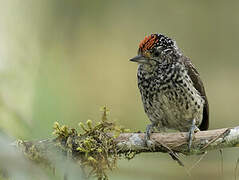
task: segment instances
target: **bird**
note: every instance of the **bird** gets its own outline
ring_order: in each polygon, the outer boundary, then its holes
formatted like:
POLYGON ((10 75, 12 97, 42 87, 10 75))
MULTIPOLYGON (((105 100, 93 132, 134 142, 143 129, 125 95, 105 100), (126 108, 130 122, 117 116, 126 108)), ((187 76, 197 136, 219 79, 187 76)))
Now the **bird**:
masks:
POLYGON ((209 106, 204 86, 199 74, 197 70, 188 57, 184 56, 174 40, 162 34, 155 33, 145 37, 140 43, 138 50, 138 55, 130 59, 130 61, 138 63, 137 78, 144 110, 151 122, 146 128, 145 140, 152 143, 150 140, 151 133, 156 129, 160 131, 166 131, 168 128, 182 132, 188 132, 188 148, 190 152, 194 135, 198 131, 203 131, 209 129, 209 106))

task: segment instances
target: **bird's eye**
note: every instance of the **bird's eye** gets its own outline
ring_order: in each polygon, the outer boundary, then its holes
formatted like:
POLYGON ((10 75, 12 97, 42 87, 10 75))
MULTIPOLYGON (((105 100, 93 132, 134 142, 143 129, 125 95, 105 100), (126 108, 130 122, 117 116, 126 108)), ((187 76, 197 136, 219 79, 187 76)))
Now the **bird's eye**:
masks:
POLYGON ((155 57, 158 57, 160 54, 157 50, 154 54, 155 57))

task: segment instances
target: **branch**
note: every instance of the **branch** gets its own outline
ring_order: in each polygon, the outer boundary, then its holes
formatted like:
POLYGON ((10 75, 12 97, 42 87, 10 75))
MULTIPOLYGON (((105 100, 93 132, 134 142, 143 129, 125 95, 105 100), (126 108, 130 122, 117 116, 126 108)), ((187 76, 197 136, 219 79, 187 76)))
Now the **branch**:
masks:
MULTIPOLYGON (((153 149, 147 147, 144 140, 145 133, 121 133, 114 141, 116 144, 117 149, 119 153, 135 152, 139 153, 146 152, 168 152, 168 149, 170 149, 174 152, 181 153, 186 155, 201 154, 205 152, 205 151, 209 151, 213 150, 234 147, 239 147, 239 126, 232 128, 225 128, 213 130, 203 131, 196 132, 192 144, 191 152, 189 154, 187 145, 188 141, 188 132, 166 133, 152 133, 151 139, 155 144, 155 148, 153 149)), ((49 146, 56 146, 55 139, 45 139, 47 140, 35 141, 24 141, 24 145, 34 145, 43 147, 50 148, 49 146)), ((110 132, 109 136, 113 136, 110 132)))
POLYGON ((181 132, 177 133, 154 133, 151 135, 151 139, 155 144, 155 148, 152 150, 147 147, 144 141, 144 133, 123 133, 115 140, 117 144, 118 149, 122 152, 131 151, 135 151, 139 153, 142 152, 168 152, 168 148, 175 152, 181 153, 187 155, 197 154, 201 154, 207 151, 226 148, 233 147, 239 147, 239 126, 232 128, 228 128, 218 129, 214 130, 202 131, 195 133, 195 137, 192 143, 192 148, 190 154, 188 151, 187 141, 188 137, 188 133, 181 132))
POLYGON ((75 129, 70 129, 65 126, 60 126, 57 122, 55 125, 55 134, 59 136, 53 139, 49 139, 38 141, 20 141, 17 147, 23 151, 30 159, 36 162, 41 162, 54 168, 54 164, 48 157, 54 157, 54 153, 59 152, 63 152, 64 156, 69 157, 69 155, 74 160, 85 166, 85 165, 91 167, 93 172, 100 180, 107 176, 104 170, 115 168, 116 160, 122 155, 129 159, 133 158, 135 154, 146 152, 166 152, 170 154, 173 159, 183 166, 183 164, 178 157, 176 153, 181 153, 186 155, 201 154, 207 151, 232 147, 239 147, 239 127, 218 129, 206 131, 201 131, 196 133, 192 143, 192 147, 190 152, 188 152, 188 133, 184 132, 174 133, 154 133, 151 135, 151 139, 154 144, 154 148, 148 148, 144 140, 145 133, 122 133, 125 131, 120 130, 120 134, 115 139, 115 135, 111 130, 119 130, 114 124, 105 121, 94 127, 91 126, 91 121, 87 121, 88 129, 82 124, 79 124, 85 132, 84 134, 78 134, 75 129))

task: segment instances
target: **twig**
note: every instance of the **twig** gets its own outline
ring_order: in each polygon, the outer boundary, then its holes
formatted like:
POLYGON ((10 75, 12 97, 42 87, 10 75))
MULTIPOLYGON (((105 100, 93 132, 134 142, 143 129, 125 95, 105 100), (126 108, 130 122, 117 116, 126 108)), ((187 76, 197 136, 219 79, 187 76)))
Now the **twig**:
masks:
POLYGON ((190 172, 190 171, 198 165, 205 156, 206 156, 207 152, 203 153, 200 157, 196 162, 197 163, 195 163, 190 167, 188 171, 190 172))
POLYGON ((223 149, 221 149, 219 150, 220 154, 220 159, 221 157, 220 161, 221 159, 220 163, 220 167, 222 179, 224 179, 224 172, 223 159, 223 149))
POLYGON ((234 174, 235 172, 234 176, 235 174, 235 180, 237 180, 237 170, 239 162, 239 158, 238 157, 236 164, 234 172, 235 170, 234 174))

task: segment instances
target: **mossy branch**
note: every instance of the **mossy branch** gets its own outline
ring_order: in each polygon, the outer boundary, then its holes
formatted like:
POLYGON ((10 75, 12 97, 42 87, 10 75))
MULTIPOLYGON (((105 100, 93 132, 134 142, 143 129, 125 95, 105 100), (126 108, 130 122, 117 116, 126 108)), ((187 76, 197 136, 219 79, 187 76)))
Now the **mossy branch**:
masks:
MULTIPOLYGON (((152 133, 151 138, 155 143, 155 149, 150 149, 145 145, 144 138, 145 133, 120 133, 117 138, 112 137, 116 136, 111 133, 108 133, 108 138, 113 138, 113 141, 114 142, 109 143, 109 149, 105 152, 105 147, 97 145, 97 148, 93 147, 89 142, 93 140, 85 136, 84 141, 85 145, 90 147, 92 151, 90 152, 79 146, 77 146, 77 141, 82 137, 77 135, 74 131, 66 138, 59 139, 59 137, 54 139, 50 139, 32 142, 33 141, 21 141, 20 145, 24 145, 25 151, 24 151, 27 156, 30 156, 30 159, 34 160, 33 156, 41 157, 41 158, 45 164, 47 157, 48 156, 44 157, 44 154, 48 154, 47 151, 51 150, 50 153, 52 153, 52 147, 61 149, 65 149, 66 151, 70 151, 73 159, 80 159, 83 157, 87 157, 84 162, 93 165, 98 166, 97 161, 107 161, 107 158, 102 158, 107 154, 108 158, 112 154, 114 154, 112 162, 114 164, 117 158, 123 156, 129 159, 133 158, 137 154, 145 152, 160 152, 169 153, 170 150, 176 153, 181 153, 187 155, 197 154, 201 154, 207 151, 226 148, 235 147, 239 147, 239 127, 232 128, 227 128, 205 131, 201 131, 196 133, 192 144, 192 148, 190 154, 188 151, 187 141, 188 133, 184 133, 180 132, 176 133, 152 133), (102 159, 95 160, 97 159, 91 155, 95 151, 98 152, 97 157, 100 153, 102 159), (33 151, 35 148, 39 148, 37 150, 41 155, 37 155, 37 153, 33 151), (116 144, 113 147, 112 144, 116 144), (86 154, 91 154, 87 156, 86 154)), ((37 158, 36 161, 40 161, 37 158)))
POLYGON ((105 106, 103 109, 103 114, 101 120, 98 124, 94 125, 90 119, 85 123, 78 123, 83 132, 79 133, 74 129, 71 129, 66 126, 55 123, 54 128, 54 134, 58 137, 51 139, 36 141, 19 141, 18 146, 24 153, 30 159, 38 163, 43 162, 42 164, 47 165, 54 168, 54 164, 49 160, 49 154, 53 154, 56 151, 61 152, 68 157, 70 157, 73 161, 78 162, 86 174, 90 175, 94 175, 98 177, 98 179, 107 179, 106 170, 111 170, 116 166, 117 158, 124 158, 131 159, 137 154, 145 152, 162 152, 169 153, 175 161, 176 160, 180 165, 183 165, 176 153, 181 153, 186 155, 201 154, 207 151, 232 147, 239 147, 239 127, 218 129, 206 131, 201 131, 196 133, 192 143, 192 147, 190 152, 188 152, 188 132, 168 133, 154 133, 151 135, 151 139, 155 144, 154 148, 148 148, 144 140, 145 133, 129 133, 128 130, 116 125, 115 123, 108 121, 107 116, 108 111, 105 106))
MULTIPOLYGON (((116 143, 117 152, 120 153, 137 152, 135 153, 152 152, 162 152, 167 153, 168 151, 166 147, 170 148, 173 152, 181 153, 186 155, 201 154, 207 151, 235 147, 239 147, 239 126, 232 128, 225 128, 213 130, 203 131, 197 132, 194 139, 192 143, 192 148, 189 154, 188 150, 187 141, 188 136, 188 132, 166 133, 152 133, 151 138, 155 143, 155 148, 151 149, 146 146, 144 139, 145 133, 120 133, 117 138, 114 139, 114 143, 116 143)), ((31 142, 33 141, 24 141, 24 144, 34 145, 38 146, 39 145, 43 146, 46 145, 58 145, 56 139, 47 139, 45 140, 37 141, 31 142)), ((114 136, 112 133, 108 133, 109 138, 114 136)), ((76 135, 73 139, 77 139, 80 138, 76 135)), ((77 151, 73 145, 73 151, 77 151)))

